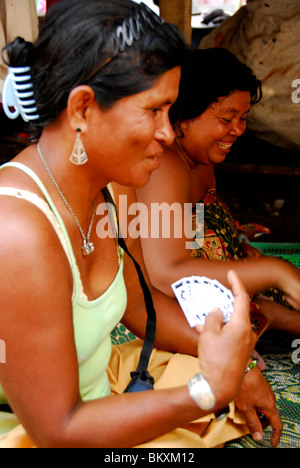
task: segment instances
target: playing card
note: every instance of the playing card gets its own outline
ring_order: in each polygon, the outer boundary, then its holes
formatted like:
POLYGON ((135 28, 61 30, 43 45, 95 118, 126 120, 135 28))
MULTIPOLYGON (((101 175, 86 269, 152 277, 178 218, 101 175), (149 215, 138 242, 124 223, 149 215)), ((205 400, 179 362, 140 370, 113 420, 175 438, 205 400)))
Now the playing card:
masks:
POLYGON ((191 327, 193 327, 198 324, 204 325, 206 318, 209 313, 211 309, 212 305, 211 297, 207 293, 207 289, 203 284, 199 282, 194 282, 196 283, 192 283, 190 300, 188 304, 188 309, 186 313, 191 327))
POLYGON ((192 290, 192 278, 188 278, 184 278, 172 284, 172 288, 177 299, 191 327, 193 327, 199 322, 200 318, 193 313, 192 304, 193 300, 192 295, 193 288, 192 290))
POLYGON ((212 280, 205 277, 193 277, 192 287, 191 298, 190 302, 194 312, 198 314, 200 309, 202 313, 208 314, 214 307, 215 299, 213 295, 213 291, 212 280))
POLYGON ((186 285, 185 278, 182 279, 172 284, 172 288, 177 299, 180 305, 184 312, 186 312, 187 311, 189 306, 188 306, 190 299, 190 295, 191 293, 188 286, 186 285))
POLYGON ((233 312, 233 307, 234 297, 231 291, 215 280, 205 277, 194 276, 190 277, 184 278, 172 284, 172 288, 177 299, 191 327, 193 327, 199 324, 204 325, 206 318, 211 311, 218 308, 222 311, 224 324, 228 322, 233 312))
POLYGON ((216 299, 217 307, 220 308, 223 314, 224 322, 226 319, 226 323, 227 322, 233 312, 233 307, 234 297, 231 291, 225 287, 220 283, 214 279, 213 283, 214 291, 216 295, 216 299))

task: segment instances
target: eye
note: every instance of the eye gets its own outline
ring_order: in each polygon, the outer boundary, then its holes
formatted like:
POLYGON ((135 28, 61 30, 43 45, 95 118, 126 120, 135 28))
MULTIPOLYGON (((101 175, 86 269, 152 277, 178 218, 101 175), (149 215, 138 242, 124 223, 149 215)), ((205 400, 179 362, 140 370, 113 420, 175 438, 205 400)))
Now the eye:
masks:
POLYGON ((230 119, 221 118, 222 121, 226 124, 228 124, 232 122, 232 120, 230 119))
POLYGON ((153 108, 152 111, 154 114, 155 115, 156 115, 163 110, 161 109, 163 108, 153 108))

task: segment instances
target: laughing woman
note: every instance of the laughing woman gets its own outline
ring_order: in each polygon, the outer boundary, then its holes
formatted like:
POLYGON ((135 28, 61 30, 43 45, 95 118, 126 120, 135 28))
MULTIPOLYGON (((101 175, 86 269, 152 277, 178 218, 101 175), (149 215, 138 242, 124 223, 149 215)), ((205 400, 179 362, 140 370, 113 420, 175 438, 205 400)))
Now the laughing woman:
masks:
MULTIPOLYGON (((245 132, 247 117, 251 109, 261 98, 261 84, 250 69, 242 63, 229 51, 222 49, 193 50, 184 67, 178 99, 169 112, 176 136, 174 144, 165 150, 160 169, 153 176, 149 184, 137 190, 137 199, 148 206, 152 203, 172 203, 190 204, 194 207, 194 229, 197 233, 193 250, 186 250, 187 238, 155 239, 142 239, 144 258, 151 281, 159 289, 171 295, 170 284, 180 278, 197 274, 217 279, 225 285, 227 271, 234 266, 239 273, 249 293, 261 293, 252 304, 254 322, 258 336, 264 331, 268 319, 270 328, 283 330, 300 334, 300 313, 283 306, 289 305, 284 296, 278 290, 282 289, 295 309, 299 309, 299 290, 299 271, 291 265, 274 258, 259 258, 257 250, 240 244, 235 223, 229 210, 218 196, 214 168, 225 160, 236 140, 245 132), (195 208, 198 202, 204 203, 205 224, 197 223, 197 214, 195 208), (265 295, 279 301, 269 301, 265 295), (274 286, 272 292, 267 289, 274 286)), ((181 226, 182 219, 177 219, 181 226)))

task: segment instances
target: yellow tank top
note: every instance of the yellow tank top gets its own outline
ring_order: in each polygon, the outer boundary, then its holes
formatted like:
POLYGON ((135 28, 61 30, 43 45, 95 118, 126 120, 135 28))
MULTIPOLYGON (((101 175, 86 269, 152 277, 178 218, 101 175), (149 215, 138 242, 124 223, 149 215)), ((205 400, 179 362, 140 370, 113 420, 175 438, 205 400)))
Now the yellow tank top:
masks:
MULTIPOLYGON (((120 321, 124 314, 127 300, 126 290, 123 275, 123 251, 119 246, 119 270, 113 282, 105 293, 95 301, 89 301, 84 293, 76 261, 67 231, 62 220, 42 182, 31 169, 19 163, 8 163, 0 168, 9 167, 14 167, 22 170, 34 180, 45 197, 46 201, 34 193, 9 187, 0 187, 0 196, 11 196, 28 201, 36 206, 46 215, 56 232, 67 255, 72 270, 74 286, 72 302, 73 306, 73 312, 74 334, 78 360, 81 396, 84 401, 103 397, 110 395, 110 388, 106 371, 111 355, 111 342, 110 333, 120 321)), ((6 400, 0 385, 0 403, 6 400)), ((1 415, 0 417, 0 435, 1 433, 1 415)))

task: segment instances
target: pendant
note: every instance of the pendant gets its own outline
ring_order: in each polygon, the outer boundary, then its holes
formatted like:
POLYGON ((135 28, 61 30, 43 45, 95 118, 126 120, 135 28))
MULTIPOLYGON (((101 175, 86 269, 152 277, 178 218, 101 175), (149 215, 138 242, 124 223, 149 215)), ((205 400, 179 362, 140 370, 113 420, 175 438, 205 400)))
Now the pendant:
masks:
POLYGON ((89 255, 94 252, 94 245, 93 243, 84 241, 84 243, 82 247, 81 248, 81 252, 84 257, 89 255))

